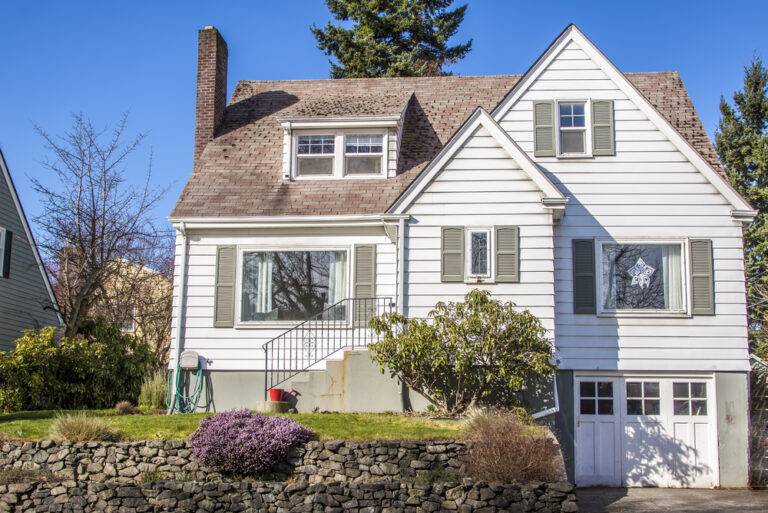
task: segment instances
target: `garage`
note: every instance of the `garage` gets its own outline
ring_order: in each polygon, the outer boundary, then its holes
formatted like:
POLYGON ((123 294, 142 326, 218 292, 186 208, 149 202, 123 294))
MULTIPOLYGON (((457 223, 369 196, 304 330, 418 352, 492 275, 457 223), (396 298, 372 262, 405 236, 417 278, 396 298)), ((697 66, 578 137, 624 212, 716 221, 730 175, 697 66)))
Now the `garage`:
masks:
POLYGON ((575 481, 580 486, 599 486, 713 487, 718 485, 718 470, 714 382, 711 375, 658 376, 635 374, 610 375, 606 374, 578 375, 574 376, 575 458, 575 481))

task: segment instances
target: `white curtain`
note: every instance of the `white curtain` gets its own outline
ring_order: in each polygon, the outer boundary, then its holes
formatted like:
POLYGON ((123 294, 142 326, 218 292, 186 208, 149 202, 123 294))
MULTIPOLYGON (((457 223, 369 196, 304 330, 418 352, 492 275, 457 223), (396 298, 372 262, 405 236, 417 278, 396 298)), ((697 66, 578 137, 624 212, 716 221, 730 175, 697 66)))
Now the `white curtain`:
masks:
POLYGON ((269 313, 272 309, 272 283, 273 257, 272 253, 261 253, 258 269, 258 285, 256 301, 256 312, 261 313, 269 313))
POLYGON ((664 298, 665 308, 674 310, 682 308, 682 281, 681 258, 681 249, 679 245, 663 245, 661 248, 664 298))
POLYGON ((616 277, 616 264, 615 259, 616 249, 614 246, 604 245, 602 249, 603 262, 602 263, 602 284, 603 310, 612 310, 616 309, 616 289, 615 285, 616 277))
POLYGON ((329 274, 328 297, 327 303, 329 307, 347 297, 346 263, 347 255, 345 251, 335 251, 330 253, 329 274))

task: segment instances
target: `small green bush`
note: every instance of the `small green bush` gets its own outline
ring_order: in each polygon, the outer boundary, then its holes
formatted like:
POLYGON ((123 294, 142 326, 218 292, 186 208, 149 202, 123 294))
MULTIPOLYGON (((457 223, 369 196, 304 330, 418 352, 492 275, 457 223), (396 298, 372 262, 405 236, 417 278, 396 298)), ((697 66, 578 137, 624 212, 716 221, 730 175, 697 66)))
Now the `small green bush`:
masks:
POLYGON ((89 441, 119 441, 121 438, 120 434, 114 429, 111 423, 108 419, 104 418, 89 416, 84 412, 78 412, 80 413, 57 415, 54 419, 49 429, 49 434, 53 440, 64 440, 76 442, 89 441))
POLYGON ((166 401, 168 389, 167 374, 164 370, 159 370, 150 375, 146 376, 142 383, 138 401, 139 406, 151 410, 162 409, 166 408, 166 401))
POLYGON ((0 409, 6 412, 10 411, 44 409, 109 408, 121 401, 135 402, 138 397, 143 378, 154 361, 147 345, 132 336, 120 332, 119 328, 102 320, 86 322, 79 336, 57 340, 57 330, 53 327, 25 331, 24 336, 15 342, 16 348, 9 352, 0 352, 0 409))

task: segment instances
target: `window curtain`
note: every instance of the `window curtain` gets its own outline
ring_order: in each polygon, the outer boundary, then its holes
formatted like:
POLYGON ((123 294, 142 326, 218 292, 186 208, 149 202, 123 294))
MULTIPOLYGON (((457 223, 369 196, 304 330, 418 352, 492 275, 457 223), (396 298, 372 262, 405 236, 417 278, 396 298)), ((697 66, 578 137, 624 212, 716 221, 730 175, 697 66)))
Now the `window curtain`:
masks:
POLYGON ((272 301, 272 283, 273 255, 269 253, 243 253, 242 312, 241 316, 244 321, 263 320, 267 314, 273 310, 272 301))
POLYGON ((616 309, 616 290, 615 286, 616 278, 616 263, 615 259, 616 249, 607 245, 602 248, 603 263, 602 261, 602 286, 603 310, 612 310, 616 309))
POLYGON ((328 294, 328 306, 332 305, 346 298, 347 296, 346 264, 347 256, 346 252, 340 251, 333 251, 330 255, 328 294))
POLYGON ((663 279, 664 302, 665 308, 674 310, 683 308, 682 295, 681 249, 679 245, 665 245, 661 247, 663 279))

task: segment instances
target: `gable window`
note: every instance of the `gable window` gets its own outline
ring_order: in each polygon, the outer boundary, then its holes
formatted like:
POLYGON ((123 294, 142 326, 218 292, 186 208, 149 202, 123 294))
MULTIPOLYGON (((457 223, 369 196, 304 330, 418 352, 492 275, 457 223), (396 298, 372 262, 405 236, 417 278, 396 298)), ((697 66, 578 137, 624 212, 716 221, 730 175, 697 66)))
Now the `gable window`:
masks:
POLYGON ((563 155, 579 155, 587 153, 586 102, 558 102, 559 126, 559 153, 563 155))
MULTIPOLYGON (((263 321, 302 321, 317 315, 348 296, 347 277, 347 251, 314 250, 310 251, 264 251, 244 250, 241 255, 240 306, 240 321, 245 323, 263 321)), ((335 320, 345 320, 345 312, 341 311, 335 314, 335 320)))
POLYGON ((490 229, 468 229, 467 232, 466 242, 467 246, 466 251, 468 261, 466 266, 468 278, 491 278, 491 250, 492 242, 490 229))
POLYGON ((334 135, 302 135, 297 137, 297 176, 333 175, 334 171, 335 138, 334 135))
POLYGON ((598 260, 600 267, 598 274, 599 284, 599 302, 602 312, 620 312, 624 311, 649 312, 673 312, 684 313, 686 309, 686 287, 683 242, 665 243, 615 243, 606 241, 600 243, 598 260))
POLYGON ((383 155, 383 134, 351 134, 346 136, 345 149, 345 175, 381 174, 383 155))

